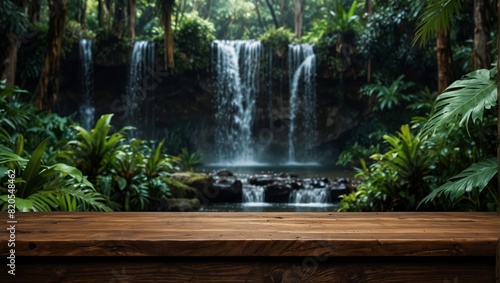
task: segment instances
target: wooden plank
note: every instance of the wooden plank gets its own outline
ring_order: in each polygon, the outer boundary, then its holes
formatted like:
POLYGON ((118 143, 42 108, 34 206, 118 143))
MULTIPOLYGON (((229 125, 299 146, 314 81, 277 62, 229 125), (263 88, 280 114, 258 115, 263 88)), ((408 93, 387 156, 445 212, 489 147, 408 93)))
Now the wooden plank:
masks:
POLYGON ((452 282, 495 282, 495 257, 438 257, 434 258, 410 257, 343 258, 325 257, 248 257, 214 257, 204 258, 182 257, 114 257, 110 258, 106 257, 53 257, 49 259, 42 257, 20 257, 16 276, 7 277, 4 273, 0 275, 1 282, 148 282, 288 282, 375 282, 379 283, 390 282, 452 282))
MULTIPOLYGON (((135 213, 118 212, 114 213, 16 213, 16 256, 291 256, 483 256, 495 256, 500 235, 500 215, 495 213, 458 213, 454 212, 432 213, 226 213, 219 212, 167 213, 146 212, 135 213)), ((5 255, 8 251, 6 236, 0 238, 0 252, 5 255)), ((0 214, 6 220, 7 214, 0 214)))
POLYGON ((496 263, 496 283, 500 283, 500 237, 499 240, 497 242, 497 246, 496 263))

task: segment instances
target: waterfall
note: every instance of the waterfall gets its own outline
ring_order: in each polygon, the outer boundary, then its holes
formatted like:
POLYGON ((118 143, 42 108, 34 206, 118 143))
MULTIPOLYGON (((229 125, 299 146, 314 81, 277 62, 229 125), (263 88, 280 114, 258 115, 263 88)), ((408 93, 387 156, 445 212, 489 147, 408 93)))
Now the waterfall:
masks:
POLYGON ((260 186, 244 186, 242 191, 243 193, 243 203, 263 203, 264 201, 264 187, 260 186))
POLYGON ((94 119, 95 109, 93 103, 93 97, 94 85, 92 53, 92 41, 88 39, 81 39, 79 43, 79 49, 81 64, 81 89, 83 101, 79 108, 79 112, 80 120, 86 130, 90 130, 94 125, 94 119))
POLYGON ((299 203, 304 204, 304 203, 325 204, 330 202, 330 191, 323 188, 316 188, 314 189, 300 189, 292 191, 289 196, 289 203, 295 203, 295 204, 299 203))
POLYGON ((250 164, 255 162, 255 151, 252 136, 252 130, 256 109, 255 105, 256 95, 259 90, 259 71, 261 51, 261 43, 257 41, 247 41, 239 40, 235 41, 217 40, 212 43, 213 54, 216 60, 215 72, 217 77, 216 85, 215 114, 215 153, 219 163, 230 164, 250 164))
POLYGON ((126 114, 127 124, 136 127, 135 133, 143 138, 153 138, 155 121, 154 120, 154 99, 153 90, 155 85, 151 84, 155 75, 155 62, 154 43, 146 41, 139 41, 134 43, 130 63, 128 81, 126 91, 126 96, 127 112, 126 114))
POLYGON ((314 148, 316 145, 317 134, 316 129, 317 122, 316 109, 316 91, 315 87, 316 67, 316 59, 313 50, 313 45, 307 44, 294 45, 289 45, 288 59, 289 67, 290 101, 289 116, 290 120, 289 129, 289 147, 288 158, 290 163, 299 162, 310 162, 315 161, 314 148), (302 112, 303 117, 299 120, 298 113, 302 112), (300 106, 303 111, 298 111, 300 106), (296 151, 296 147, 302 149, 296 151), (295 144, 299 141, 300 145, 295 144))

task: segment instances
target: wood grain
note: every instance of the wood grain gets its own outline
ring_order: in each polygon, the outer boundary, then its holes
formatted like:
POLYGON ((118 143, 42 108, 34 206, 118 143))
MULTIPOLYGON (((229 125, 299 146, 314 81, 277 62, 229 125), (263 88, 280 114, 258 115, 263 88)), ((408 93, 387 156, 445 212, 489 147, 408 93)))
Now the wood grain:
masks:
POLYGON ((301 282, 387 282, 399 283, 404 282, 437 282, 442 283, 495 282, 495 257, 365 257, 359 258, 347 257, 337 258, 291 257, 212 257, 208 258, 198 257, 149 257, 145 258, 129 257, 116 257, 112 258, 102 257, 52 257, 48 260, 43 257, 22 257, 16 276, 10 277, 0 275, 0 279, 9 279, 1 282, 141 282, 225 282, 229 283, 238 282, 282 282, 286 283, 301 282))
MULTIPOLYGON (((200 212, 173 213, 16 213, 16 276, 8 276, 5 264, 0 273, 0 282, 288 282, 494 282, 498 282, 498 257, 500 253, 500 214, 492 213, 219 213, 200 212)), ((9 231, 4 230, 0 240, 0 250, 2 257, 9 253, 8 245, 9 231)), ((0 217, 7 219, 5 212, 0 217)))
MULTIPOLYGON (((113 213, 18 213, 16 228, 16 255, 21 256, 325 256, 495 256, 500 232, 500 215, 493 213, 225 213, 194 212, 174 213, 132 213, 119 212, 113 213)), ((6 240, 8 231, 4 230, 0 242, 0 252, 5 255, 8 251, 6 240)), ((7 219, 7 214, 0 215, 7 219)))

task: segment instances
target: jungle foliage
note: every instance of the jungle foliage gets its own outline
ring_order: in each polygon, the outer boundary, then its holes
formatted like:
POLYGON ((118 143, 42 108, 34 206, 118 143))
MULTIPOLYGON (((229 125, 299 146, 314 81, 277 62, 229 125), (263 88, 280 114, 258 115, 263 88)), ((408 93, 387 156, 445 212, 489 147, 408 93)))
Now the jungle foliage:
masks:
MULTIPOLYGON (((343 86, 348 78, 360 86, 357 94, 365 105, 357 127, 345 138, 345 150, 339 155, 338 164, 357 168, 360 187, 344 197, 339 208, 343 211, 413 210, 494 210, 498 205, 496 171, 499 165, 492 159, 496 154, 497 69, 473 70, 477 58, 495 58, 496 2, 484 0, 482 26, 477 28, 473 11, 475 0, 445 0, 405 1, 389 0, 354 1, 346 0, 267 1, 136 0, 87 0, 68 3, 59 57, 65 59, 74 55, 78 39, 92 38, 96 65, 126 65, 134 40, 155 40, 158 52, 175 76, 189 76, 210 71, 210 44, 213 39, 258 39, 285 62, 289 43, 314 43, 320 78, 343 86), (449 30, 451 55, 449 68, 458 71, 453 83, 440 95, 435 91, 439 76, 436 45, 431 38, 440 30, 449 30), (474 33, 478 30, 487 30, 485 39, 479 45, 474 33), (478 46, 488 46, 491 54, 478 54, 478 46), (301 21, 297 20, 295 11, 303 11, 301 21)), ((115 131, 111 124, 112 115, 103 115, 91 130, 78 126, 73 118, 42 112, 31 103, 34 96, 15 87, 0 84, 1 198, 5 205, 9 169, 19 173, 21 209, 35 211, 58 210, 152 210, 162 206, 169 193, 169 174, 179 168, 190 170, 202 161, 201 155, 181 148, 187 145, 168 139, 152 146, 146 141, 129 137, 127 127, 115 131), (166 154, 165 145, 174 145, 179 157, 166 154), (35 185, 27 189, 23 186, 30 182, 35 185), (49 185, 58 185, 58 190, 50 189, 49 185)), ((51 19, 59 15, 53 1, 3 1, 0 5, 0 25, 4 36, 0 42, 0 52, 17 49, 16 78, 16 83, 31 90, 35 89, 49 50, 51 19)), ((3 55, 1 64, 9 62, 3 55)))
POLYGON ((30 94, 16 87, 10 87, 0 84, 0 104, 2 108, 0 114, 0 210, 9 210, 9 199, 15 198, 16 208, 21 211, 129 211, 160 210, 166 209, 166 201, 170 195, 169 184, 174 183, 170 178, 170 174, 179 170, 191 170, 204 161, 198 152, 189 153, 185 148, 179 158, 165 153, 164 140, 152 147, 142 140, 128 138, 127 134, 132 128, 127 126, 115 132, 111 123, 112 114, 103 115, 91 130, 84 129, 69 117, 62 117, 56 114, 41 112, 26 99, 30 94))

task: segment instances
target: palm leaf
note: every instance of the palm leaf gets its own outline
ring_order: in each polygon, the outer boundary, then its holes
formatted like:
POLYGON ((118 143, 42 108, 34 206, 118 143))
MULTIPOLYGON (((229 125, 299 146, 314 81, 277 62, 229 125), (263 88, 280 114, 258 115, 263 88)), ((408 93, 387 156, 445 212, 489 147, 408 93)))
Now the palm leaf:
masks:
POLYGON ((20 197, 25 197, 29 196, 36 187, 34 184, 40 182, 39 178, 37 178, 41 176, 39 174, 41 166, 41 161, 49 138, 46 138, 40 143, 34 151, 28 163, 23 171, 22 175, 22 179, 27 182, 21 185, 20 192, 20 197))
POLYGON ((72 211, 104 211, 108 212, 113 210, 105 203, 108 203, 108 199, 103 195, 88 187, 82 186, 76 186, 68 182, 66 185, 58 186, 58 188, 51 187, 41 190, 35 194, 31 195, 28 199, 32 200, 37 211, 45 211, 46 207, 49 207, 49 210, 72 211))
POLYGON ((422 44, 426 43, 435 32, 442 30, 448 31, 454 15, 459 13, 465 0, 428 0, 427 5, 424 12, 421 17, 414 39, 414 44, 420 39, 422 44))
POLYGON ((498 164, 496 158, 491 157, 483 161, 473 164, 459 174, 449 179, 448 182, 434 190, 421 201, 419 205, 433 201, 437 197, 444 194, 449 199, 453 201, 457 200, 467 192, 477 189, 481 192, 488 184, 498 171, 498 164))
POLYGON ((497 90, 496 79, 492 78, 492 74, 497 74, 492 70, 480 69, 472 72, 466 75, 461 79, 454 82, 437 98, 434 112, 422 129, 423 135, 431 134, 444 129, 453 124, 459 119, 459 125, 461 126, 465 124, 467 128, 470 121, 474 123, 478 121, 482 121, 484 109, 489 109, 497 104, 497 90))

